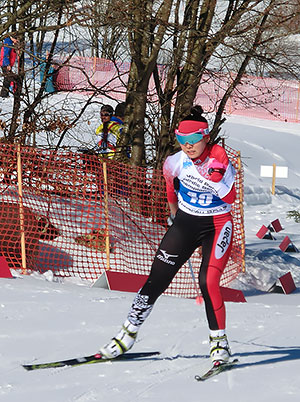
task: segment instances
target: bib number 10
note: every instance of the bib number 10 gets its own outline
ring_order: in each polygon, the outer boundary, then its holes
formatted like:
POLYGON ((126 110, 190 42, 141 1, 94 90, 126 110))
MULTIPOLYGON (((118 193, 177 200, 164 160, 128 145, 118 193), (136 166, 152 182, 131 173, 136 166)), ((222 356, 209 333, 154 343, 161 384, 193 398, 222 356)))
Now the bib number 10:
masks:
POLYGON ((211 204, 213 199, 213 195, 209 193, 197 193, 190 191, 186 194, 190 197, 190 203, 193 204, 199 204, 203 206, 207 206, 211 204))

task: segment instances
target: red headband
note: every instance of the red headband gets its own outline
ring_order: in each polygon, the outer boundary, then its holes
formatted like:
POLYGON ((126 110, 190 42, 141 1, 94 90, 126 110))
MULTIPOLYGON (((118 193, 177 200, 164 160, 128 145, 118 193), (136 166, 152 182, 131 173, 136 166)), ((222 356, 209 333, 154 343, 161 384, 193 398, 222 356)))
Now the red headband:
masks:
POLYGON ((200 129, 207 129, 208 127, 208 123, 206 122, 190 120, 184 120, 179 123, 178 130, 181 133, 185 134, 194 133, 198 131, 203 131, 200 129))

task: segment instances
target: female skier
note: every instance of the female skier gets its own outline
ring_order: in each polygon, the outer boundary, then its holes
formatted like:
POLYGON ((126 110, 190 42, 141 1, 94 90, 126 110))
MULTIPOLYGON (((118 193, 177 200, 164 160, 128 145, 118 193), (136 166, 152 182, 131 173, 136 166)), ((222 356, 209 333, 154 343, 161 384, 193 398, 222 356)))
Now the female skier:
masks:
POLYGON ((166 290, 178 271, 200 245, 202 246, 202 261, 199 274, 199 283, 205 306, 210 333, 210 355, 213 363, 229 361, 230 350, 225 330, 225 308, 219 285, 220 279, 231 252, 233 232, 233 223, 230 211, 236 196, 234 182, 235 171, 224 149, 218 145, 209 143, 210 138, 207 120, 202 115, 202 106, 194 106, 191 110, 191 114, 181 121, 175 134, 182 150, 167 158, 163 167, 164 177, 166 181, 167 197, 170 209, 172 223, 162 240, 153 262, 150 274, 146 282, 135 297, 127 318, 120 331, 108 344, 101 348, 99 353, 105 358, 113 358, 128 351, 133 345, 136 339, 139 328, 150 313, 157 298, 166 290))

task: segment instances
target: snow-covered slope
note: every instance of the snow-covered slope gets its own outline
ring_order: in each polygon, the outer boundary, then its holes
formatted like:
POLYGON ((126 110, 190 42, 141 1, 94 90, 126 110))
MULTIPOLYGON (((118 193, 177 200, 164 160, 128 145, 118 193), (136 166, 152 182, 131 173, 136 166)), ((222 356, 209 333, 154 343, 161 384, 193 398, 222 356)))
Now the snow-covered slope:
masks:
POLYGON ((227 303, 227 330, 233 354, 241 361, 236 368, 204 383, 194 381, 194 374, 201 374, 208 366, 208 331, 203 305, 199 306, 195 301, 164 296, 159 299, 151 315, 141 329, 133 351, 161 350, 161 355, 139 361, 104 363, 88 366, 27 372, 21 367, 21 363, 42 362, 94 353, 117 332, 125 318, 134 294, 109 291, 94 287, 75 278, 54 283, 51 273, 11 279, 0 279, 0 402, 89 402, 93 401, 126 402, 140 401, 155 402, 160 401, 173 402, 209 400, 253 402, 258 401, 298 401, 300 392, 299 374, 300 364, 299 334, 300 330, 300 298, 298 289, 289 295, 266 292, 281 275, 291 272, 298 288, 300 284, 300 253, 283 253, 277 246, 287 234, 300 249, 300 224, 286 217, 287 210, 299 209, 300 167, 297 154, 299 146, 299 125, 246 119, 234 117, 227 120, 222 133, 228 137, 227 144, 241 150, 245 169, 245 185, 246 273, 240 275, 232 286, 243 290, 248 303, 227 303), (274 163, 289 167, 289 179, 278 179, 275 196, 270 195, 271 180, 259 177, 259 166, 274 163), (279 218, 284 230, 276 235, 276 240, 261 240, 256 237, 256 233, 262 224, 268 226, 270 222, 279 218))

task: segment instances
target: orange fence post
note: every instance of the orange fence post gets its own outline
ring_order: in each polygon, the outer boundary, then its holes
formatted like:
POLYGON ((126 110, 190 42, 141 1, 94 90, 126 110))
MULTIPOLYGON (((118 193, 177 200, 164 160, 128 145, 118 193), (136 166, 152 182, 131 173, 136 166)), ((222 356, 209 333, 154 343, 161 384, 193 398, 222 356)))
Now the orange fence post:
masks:
POLYGON ((104 186, 104 197, 105 217, 105 239, 106 259, 106 269, 109 270, 110 268, 110 253, 109 228, 108 199, 108 192, 107 171, 107 167, 106 162, 103 162, 103 166, 104 186))
POLYGON ((26 259, 25 235, 24 226, 24 213, 23 204, 22 183, 22 173, 21 152, 21 148, 20 144, 18 144, 17 149, 17 170, 18 184, 19 206, 20 224, 21 246, 22 268, 22 274, 27 274, 26 259))

